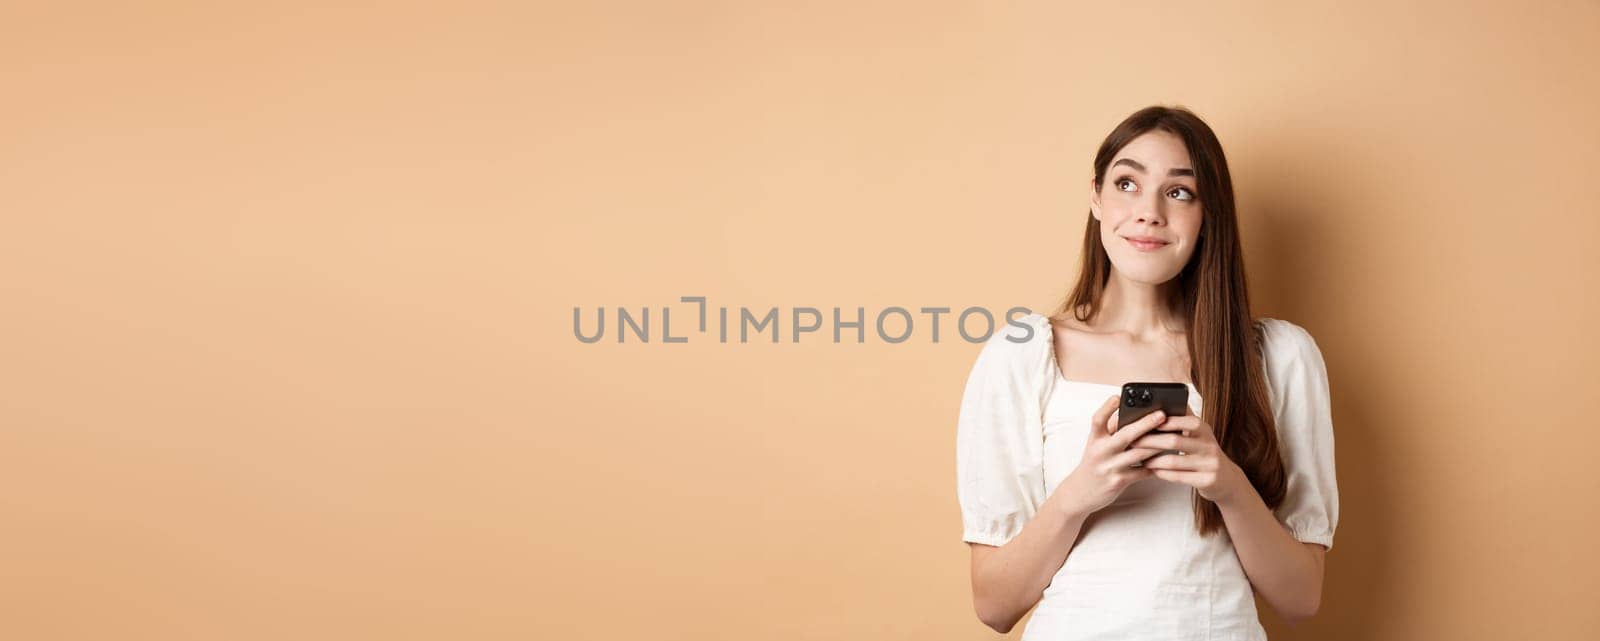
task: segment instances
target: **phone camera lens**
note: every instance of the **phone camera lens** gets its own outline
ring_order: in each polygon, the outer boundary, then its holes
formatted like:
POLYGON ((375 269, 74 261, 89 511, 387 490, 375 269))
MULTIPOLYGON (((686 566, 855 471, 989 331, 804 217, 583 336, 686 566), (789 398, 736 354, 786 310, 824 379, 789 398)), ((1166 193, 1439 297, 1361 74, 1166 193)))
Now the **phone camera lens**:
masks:
POLYGON ((1124 396, 1127 407, 1144 407, 1150 399, 1150 395, 1148 390, 1134 388, 1127 390, 1124 396))

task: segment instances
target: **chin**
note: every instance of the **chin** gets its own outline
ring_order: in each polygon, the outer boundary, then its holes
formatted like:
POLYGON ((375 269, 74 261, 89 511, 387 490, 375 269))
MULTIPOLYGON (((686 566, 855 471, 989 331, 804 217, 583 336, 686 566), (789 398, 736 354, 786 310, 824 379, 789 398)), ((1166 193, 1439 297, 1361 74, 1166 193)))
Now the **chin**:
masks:
POLYGON ((1126 262, 1113 261, 1113 267, 1128 280, 1144 284, 1159 285, 1167 282, 1177 277, 1181 270, 1181 266, 1169 270, 1164 266, 1138 265, 1130 265, 1126 262))

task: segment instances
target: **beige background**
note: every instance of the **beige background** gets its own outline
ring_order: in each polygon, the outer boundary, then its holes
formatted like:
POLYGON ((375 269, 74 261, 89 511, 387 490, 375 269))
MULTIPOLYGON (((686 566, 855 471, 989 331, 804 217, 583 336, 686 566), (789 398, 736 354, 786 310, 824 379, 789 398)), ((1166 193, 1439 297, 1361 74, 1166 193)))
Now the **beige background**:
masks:
POLYGON ((1596 447, 1600 124, 1600 7, 1594 1, 1408 4, 851 3, 587 3, 581 8, 409 4, 375 8, 37 3, 0 8, 0 494, 0 637, 16 639, 993 639, 972 613, 954 484, 954 428, 960 390, 978 347, 957 340, 854 344, 580 343, 571 334, 572 307, 661 307, 693 294, 733 307, 1052 306, 1072 281, 1094 146, 1125 115, 1152 102, 1190 106, 1215 127, 1233 164, 1256 312, 1305 325, 1323 347, 1332 383, 1343 511, 1320 616, 1295 631, 1264 615, 1273 639, 1582 639, 1600 632, 1596 447))

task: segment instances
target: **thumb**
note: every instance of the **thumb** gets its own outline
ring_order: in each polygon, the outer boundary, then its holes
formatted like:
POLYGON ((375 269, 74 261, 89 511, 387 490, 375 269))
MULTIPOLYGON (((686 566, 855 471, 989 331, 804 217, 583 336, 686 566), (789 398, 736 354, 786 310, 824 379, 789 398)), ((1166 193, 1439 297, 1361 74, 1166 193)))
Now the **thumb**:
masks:
POLYGON ((1118 409, 1120 401, 1120 396, 1111 396, 1105 400, 1092 417, 1089 433, 1089 439, 1093 440, 1105 437, 1111 434, 1108 424, 1114 414, 1118 409))

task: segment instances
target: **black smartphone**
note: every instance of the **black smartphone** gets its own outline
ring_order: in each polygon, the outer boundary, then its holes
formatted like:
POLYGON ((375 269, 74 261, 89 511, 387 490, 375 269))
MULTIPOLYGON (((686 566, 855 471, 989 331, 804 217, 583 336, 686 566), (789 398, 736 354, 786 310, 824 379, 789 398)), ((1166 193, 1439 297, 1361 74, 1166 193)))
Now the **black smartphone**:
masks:
MULTIPOLYGON (((1157 410, 1162 411, 1167 417, 1188 415, 1188 386, 1182 383, 1129 382, 1123 386, 1118 414, 1118 430, 1157 410)), ((1169 430, 1155 429, 1147 433, 1178 433, 1182 430, 1169 430)), ((1141 467, 1143 463, 1135 463, 1132 467, 1141 467)))

